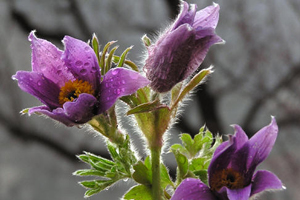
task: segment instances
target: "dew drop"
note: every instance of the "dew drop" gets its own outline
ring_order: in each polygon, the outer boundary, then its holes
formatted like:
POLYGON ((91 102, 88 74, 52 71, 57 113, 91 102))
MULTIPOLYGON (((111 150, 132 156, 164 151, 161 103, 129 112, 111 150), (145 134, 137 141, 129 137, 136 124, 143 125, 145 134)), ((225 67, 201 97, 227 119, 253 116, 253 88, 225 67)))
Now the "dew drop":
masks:
POLYGON ((121 82, 123 85, 127 83, 125 82, 127 81, 123 80, 121 82))
POLYGON ((110 97, 106 97, 106 100, 110 100, 110 97))
POLYGON ((43 61, 40 66, 41 71, 45 71, 46 69, 47 68, 45 63, 43 61))
POLYGON ((130 78, 135 80, 138 79, 139 75, 138 73, 130 73, 130 78))
POLYGON ((82 75, 86 75, 87 74, 87 70, 85 69, 81 69, 80 72, 82 75))
POLYGON ((38 86, 41 86, 42 85, 42 81, 39 80, 37 83, 38 86))
POLYGON ((75 122, 77 122, 81 120, 82 118, 82 117, 79 113, 75 113, 73 116, 75 122))
POLYGON ((119 70, 115 69, 117 70, 113 70, 112 73, 112 75, 117 75, 119 72, 119 70))
POLYGON ((124 92, 125 92, 125 88, 121 88, 121 91, 124 92))
POLYGON ((82 61, 79 60, 75 62, 75 64, 78 68, 79 67, 83 65, 82 61))
POLYGON ((85 47, 84 49, 85 51, 89 51, 91 49, 89 47, 85 47))
POLYGON ((113 82, 113 78, 112 79, 111 77, 110 82, 113 82))
POLYGON ((29 77, 29 81, 33 81, 33 78, 31 77, 29 77))
POLYGON ((123 181, 126 182, 128 181, 128 178, 124 178, 123 181))
POLYGON ((62 74, 62 70, 57 70, 56 74, 57 72, 57 75, 61 75, 62 74))

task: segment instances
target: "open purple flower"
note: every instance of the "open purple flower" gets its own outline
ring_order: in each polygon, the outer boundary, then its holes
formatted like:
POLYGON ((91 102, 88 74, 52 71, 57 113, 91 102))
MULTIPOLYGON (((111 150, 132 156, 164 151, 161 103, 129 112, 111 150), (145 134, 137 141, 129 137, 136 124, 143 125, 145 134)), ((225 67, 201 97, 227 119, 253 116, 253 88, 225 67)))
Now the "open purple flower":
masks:
POLYGON ((278 129, 275 119, 272 117, 272 123, 258 131, 250 140, 240 126, 235 125, 235 135, 230 137, 229 141, 224 142, 216 149, 208 169, 209 183, 210 188, 198 179, 190 178, 184 180, 176 190, 171 200, 247 200, 252 196, 266 190, 282 189, 283 185, 277 176, 268 171, 262 170, 255 171, 256 167, 268 156, 276 140, 278 129))
POLYGON ((144 68, 148 79, 151 80, 151 85, 152 89, 158 92, 168 92, 174 85, 190 76, 200 65, 203 61, 211 45, 224 41, 219 36, 214 33, 219 19, 219 4, 214 4, 196 12, 197 6, 194 4, 189 5, 186 1, 182 1, 181 10, 179 15, 172 25, 159 37, 155 44, 147 47, 148 53, 144 68))
POLYGON ((93 50, 88 44, 84 42, 66 35, 63 40, 65 47, 64 51, 60 50, 50 42, 37 38, 32 31, 29 36, 29 41, 31 42, 32 54, 32 71, 18 71, 12 78, 18 80, 18 84, 21 89, 39 99, 45 105, 31 108, 28 110, 28 114, 37 113, 43 114, 63 123, 68 126, 85 123, 95 116, 109 109, 116 101, 120 97, 134 93, 136 90, 149 84, 149 81, 138 73, 124 68, 118 68, 112 69, 101 78, 100 70, 96 56, 93 50))

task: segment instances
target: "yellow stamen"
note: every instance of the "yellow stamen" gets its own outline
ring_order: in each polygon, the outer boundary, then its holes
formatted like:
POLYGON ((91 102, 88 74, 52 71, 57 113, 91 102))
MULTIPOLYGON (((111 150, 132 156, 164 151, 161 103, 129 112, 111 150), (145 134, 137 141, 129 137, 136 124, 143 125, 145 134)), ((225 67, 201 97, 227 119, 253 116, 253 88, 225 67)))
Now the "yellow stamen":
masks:
POLYGON ((223 186, 225 186, 230 189, 236 189, 243 188, 244 186, 244 177, 238 172, 230 168, 228 169, 224 169, 213 174, 210 185, 212 190, 216 191, 220 190, 223 186))
POLYGON ((80 94, 85 93, 89 94, 94 95, 94 91, 91 84, 89 82, 81 80, 77 80, 73 81, 69 80, 71 81, 66 82, 64 86, 62 87, 61 87, 59 95, 59 104, 62 105, 66 102, 70 101, 74 101, 74 99, 78 98, 80 94))

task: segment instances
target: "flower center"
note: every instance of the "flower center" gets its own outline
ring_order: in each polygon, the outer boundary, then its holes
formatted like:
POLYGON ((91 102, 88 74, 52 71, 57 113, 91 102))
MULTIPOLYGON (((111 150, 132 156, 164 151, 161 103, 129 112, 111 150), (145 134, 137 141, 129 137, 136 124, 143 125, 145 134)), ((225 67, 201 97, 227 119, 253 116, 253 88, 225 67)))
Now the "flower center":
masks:
POLYGON ((215 191, 221 190, 220 189, 224 186, 225 186, 230 189, 236 189, 243 188, 244 186, 244 177, 238 172, 230 168, 228 169, 224 169, 213 174, 212 178, 211 179, 211 189, 215 191))
POLYGON ((61 87, 59 95, 59 104, 62 105, 66 102, 71 101, 71 102, 78 98, 80 94, 85 93, 89 94, 94 95, 94 91, 91 84, 89 82, 81 80, 77 80, 73 81, 69 80, 71 81, 66 82, 64 86, 62 87, 61 87))

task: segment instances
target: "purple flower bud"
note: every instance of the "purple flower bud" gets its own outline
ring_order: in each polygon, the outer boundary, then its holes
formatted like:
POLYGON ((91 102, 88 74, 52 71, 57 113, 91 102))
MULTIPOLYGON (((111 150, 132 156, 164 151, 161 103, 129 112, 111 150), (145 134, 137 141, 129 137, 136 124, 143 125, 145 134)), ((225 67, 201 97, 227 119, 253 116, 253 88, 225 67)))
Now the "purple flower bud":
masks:
POLYGON ((37 113, 43 114, 68 126, 85 123, 95 116, 109 109, 116 101, 120 97, 134 93, 136 90, 149 84, 149 81, 138 73, 124 68, 117 68, 109 70, 104 76, 102 81, 98 62, 95 54, 93 50, 87 43, 66 35, 63 41, 65 48, 63 52, 51 43, 45 40, 37 38, 32 31, 29 36, 29 41, 31 42, 32 54, 32 71, 18 71, 12 78, 18 81, 19 87, 24 91, 34 96, 45 105, 31 108, 28 110, 28 114, 37 113))
POLYGON ((172 87, 192 74, 200 65, 203 61, 210 47, 211 46, 216 43, 224 42, 219 36, 215 34, 215 29, 217 25, 219 17, 219 4, 214 4, 196 12, 197 7, 194 3, 190 5, 186 2, 182 1, 180 14, 170 27, 159 37, 155 44, 147 46, 148 56, 145 62, 144 70, 146 71, 146 75, 149 80, 151 80, 151 85, 152 89, 158 92, 166 92, 172 89, 172 87))

